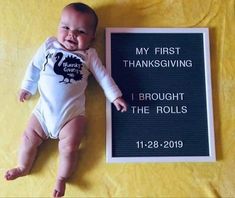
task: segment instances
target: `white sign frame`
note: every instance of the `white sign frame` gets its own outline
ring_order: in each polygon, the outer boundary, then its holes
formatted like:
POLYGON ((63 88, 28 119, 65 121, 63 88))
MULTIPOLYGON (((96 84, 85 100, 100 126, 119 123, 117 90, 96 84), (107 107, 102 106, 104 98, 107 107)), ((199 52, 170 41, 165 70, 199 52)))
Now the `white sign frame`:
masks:
POLYGON ((203 33, 204 53, 205 75, 206 98, 207 104, 207 114, 208 128, 209 152, 209 156, 197 156, 167 157, 112 157, 112 123, 111 104, 107 99, 106 104, 106 161, 109 163, 130 163, 161 162, 212 162, 216 161, 215 146, 214 128, 213 115, 212 94, 211 77, 210 56, 209 39, 209 32, 208 28, 106 28, 106 68, 111 75, 111 34, 114 33, 203 33))

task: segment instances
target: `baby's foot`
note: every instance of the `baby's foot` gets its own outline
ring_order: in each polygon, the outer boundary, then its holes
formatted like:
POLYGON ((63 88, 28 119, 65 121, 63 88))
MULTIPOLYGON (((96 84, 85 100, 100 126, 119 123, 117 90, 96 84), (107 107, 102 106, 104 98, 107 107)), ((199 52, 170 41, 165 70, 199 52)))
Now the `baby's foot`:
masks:
POLYGON ((57 179, 54 192, 53 195, 54 198, 63 197, 65 193, 65 189, 66 185, 65 179, 57 179))
POLYGON ((14 168, 7 171, 5 175, 5 179, 8 180, 13 180, 19 177, 23 176, 27 174, 27 170, 26 172, 25 168, 19 167, 15 168, 14 168))

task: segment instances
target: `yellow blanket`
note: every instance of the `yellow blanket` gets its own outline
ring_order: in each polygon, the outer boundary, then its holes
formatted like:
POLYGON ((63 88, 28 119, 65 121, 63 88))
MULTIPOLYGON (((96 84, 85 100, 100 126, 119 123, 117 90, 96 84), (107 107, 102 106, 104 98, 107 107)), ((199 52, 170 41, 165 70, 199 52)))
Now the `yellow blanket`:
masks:
MULTIPOLYGON (((100 19, 96 42, 97 49, 103 61, 105 55, 104 51, 105 47, 104 32, 104 27, 209 27, 210 35, 212 83, 215 131, 217 159, 216 163, 144 163, 106 164, 105 159, 105 98, 102 91, 93 78, 90 79, 87 94, 87 105, 88 125, 79 154, 79 162, 75 173, 67 186, 66 197, 235 197, 235 90, 235 24, 235 0, 229 0, 101 0, 97 1, 88 0, 83 1, 95 9, 100 19)), ((28 102, 21 104, 17 101, 17 93, 28 62, 38 47, 48 36, 55 35, 61 9, 71 1, 65 0, 0 0, 0 95, 1 99, 0 130, 1 135, 0 142, 0 197, 51 197, 57 172, 58 158, 57 142, 50 140, 41 147, 37 160, 30 175, 10 182, 4 180, 3 175, 7 169, 16 165, 20 137, 25 127, 28 118, 37 100, 38 95, 28 102)))

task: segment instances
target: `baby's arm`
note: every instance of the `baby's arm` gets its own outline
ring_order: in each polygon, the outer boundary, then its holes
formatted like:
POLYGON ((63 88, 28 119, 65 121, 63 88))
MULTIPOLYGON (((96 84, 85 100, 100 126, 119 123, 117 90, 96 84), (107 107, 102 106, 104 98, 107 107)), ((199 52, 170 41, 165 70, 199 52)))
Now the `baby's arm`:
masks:
POLYGON ((42 44, 30 62, 28 66, 23 80, 21 85, 21 89, 19 93, 19 100, 22 102, 29 99, 30 97, 36 93, 38 84, 38 81, 40 77, 40 73, 43 65, 46 59, 46 45, 49 40, 48 40, 42 44))
POLYGON ((115 106, 117 110, 117 111, 126 112, 127 110, 127 105, 124 99, 120 97, 116 99, 113 101, 113 103, 115 106))
POLYGON ((113 102, 117 109, 118 110, 120 110, 125 111, 126 107, 126 103, 124 103, 124 100, 120 97, 122 96, 122 92, 121 91, 111 76, 105 68, 102 63, 96 51, 96 50, 91 48, 89 51, 88 56, 88 60, 90 60, 89 69, 92 73, 104 91, 105 95, 110 102, 113 102))

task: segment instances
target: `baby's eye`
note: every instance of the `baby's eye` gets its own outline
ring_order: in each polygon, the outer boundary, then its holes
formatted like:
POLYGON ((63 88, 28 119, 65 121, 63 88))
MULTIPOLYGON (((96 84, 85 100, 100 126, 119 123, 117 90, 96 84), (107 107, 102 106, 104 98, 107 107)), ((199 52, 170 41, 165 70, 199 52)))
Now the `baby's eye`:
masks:
POLYGON ((62 26, 63 29, 68 30, 69 30, 69 27, 67 26, 62 26))
POLYGON ((78 30, 77 32, 80 34, 85 34, 87 33, 83 30, 78 30))

